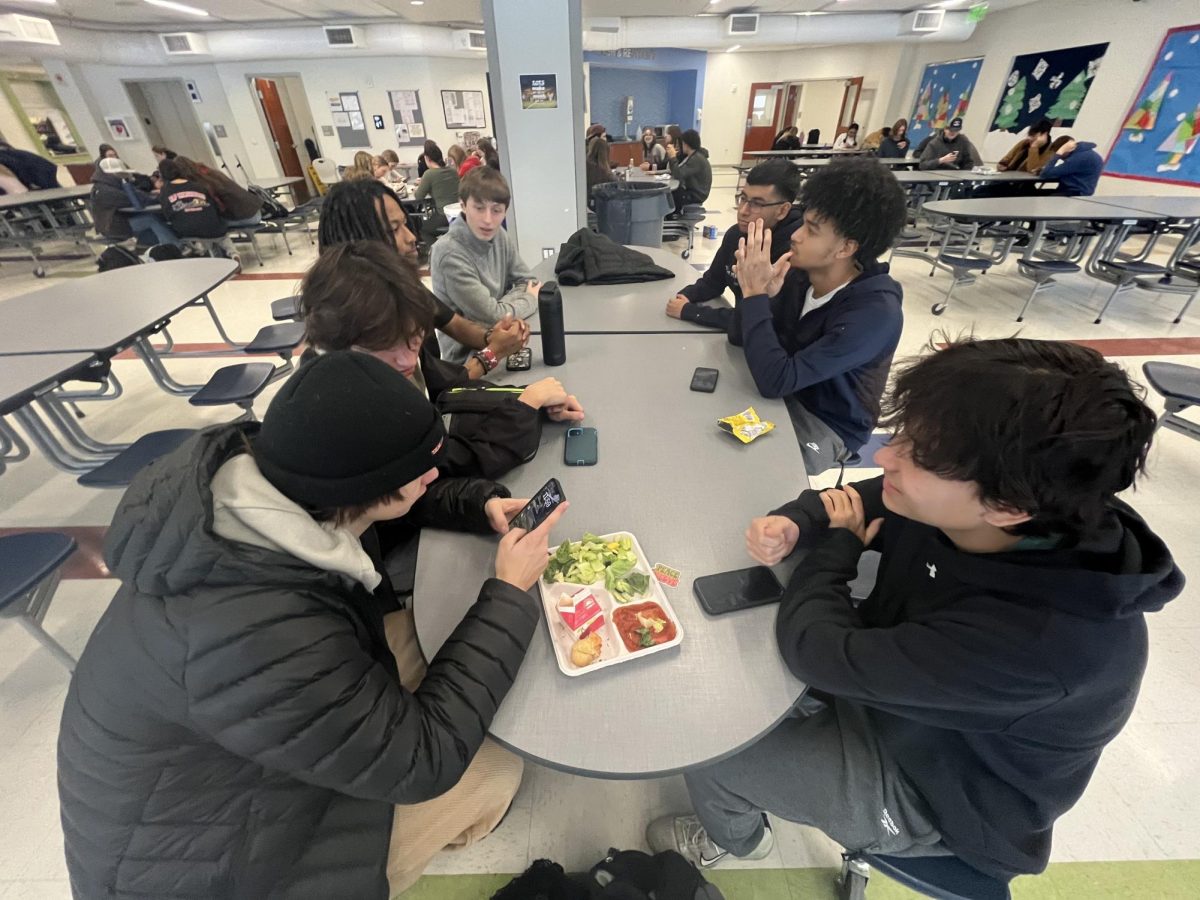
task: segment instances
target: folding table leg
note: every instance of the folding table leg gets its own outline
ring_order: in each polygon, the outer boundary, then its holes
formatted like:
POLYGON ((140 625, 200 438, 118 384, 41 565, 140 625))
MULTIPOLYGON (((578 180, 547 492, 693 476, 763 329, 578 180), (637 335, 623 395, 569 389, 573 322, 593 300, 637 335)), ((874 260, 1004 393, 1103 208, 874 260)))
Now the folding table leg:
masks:
POLYGON ((183 384, 175 381, 165 369, 157 352, 145 336, 140 336, 134 341, 133 348, 135 352, 142 359, 156 383, 166 392, 181 396, 190 396, 201 389, 204 385, 194 384, 183 384))

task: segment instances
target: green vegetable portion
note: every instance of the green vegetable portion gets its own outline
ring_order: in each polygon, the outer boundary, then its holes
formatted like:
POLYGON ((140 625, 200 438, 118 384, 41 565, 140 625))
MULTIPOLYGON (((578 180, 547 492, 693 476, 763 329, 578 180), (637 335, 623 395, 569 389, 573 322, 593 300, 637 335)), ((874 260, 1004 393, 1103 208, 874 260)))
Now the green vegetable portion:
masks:
POLYGON ((650 586, 650 576, 633 570, 639 562, 631 540, 627 535, 609 542, 587 532, 578 542, 564 541, 552 555, 543 577, 547 583, 593 584, 602 580, 606 589, 619 602, 624 604, 646 593, 650 586))

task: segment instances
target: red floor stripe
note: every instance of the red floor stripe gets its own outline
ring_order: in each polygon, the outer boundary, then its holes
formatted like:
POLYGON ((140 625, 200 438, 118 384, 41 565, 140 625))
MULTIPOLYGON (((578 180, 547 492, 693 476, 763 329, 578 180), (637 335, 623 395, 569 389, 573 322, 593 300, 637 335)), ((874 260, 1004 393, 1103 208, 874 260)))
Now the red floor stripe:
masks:
POLYGON ((78 545, 76 552, 68 559, 63 569, 63 578, 68 579, 102 579, 114 577, 103 562, 102 547, 108 526, 62 526, 60 527, 30 527, 0 528, 0 536, 22 533, 55 531, 68 534, 74 538, 78 545))
POLYGON ((1089 339, 1073 340, 1072 342, 1095 349, 1107 357, 1134 356, 1147 356, 1200 355, 1200 337, 1184 337, 1182 338, 1143 338, 1089 339))
MULTIPOLYGON (((191 343, 177 342, 174 346, 174 352, 200 353, 213 353, 214 357, 203 357, 207 358, 237 357, 248 358, 271 358, 279 356, 272 353, 248 354, 221 342, 201 342, 191 343)), ((136 360, 140 358, 130 349, 117 354, 113 359, 120 360, 136 360)), ((295 350, 293 356, 297 359, 306 347, 302 342, 295 350)), ((170 357, 165 357, 164 361, 169 365, 172 361, 170 357)))

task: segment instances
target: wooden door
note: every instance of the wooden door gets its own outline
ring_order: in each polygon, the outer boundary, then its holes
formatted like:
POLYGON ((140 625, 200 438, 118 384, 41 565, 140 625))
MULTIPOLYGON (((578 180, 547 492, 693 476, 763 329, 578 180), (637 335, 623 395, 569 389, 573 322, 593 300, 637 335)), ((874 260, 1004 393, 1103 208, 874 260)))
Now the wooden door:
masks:
POLYGON ((779 127, 778 123, 782 112, 784 84, 754 83, 750 87, 750 96, 746 121, 743 152, 769 150, 779 127))
MULTIPOLYGON (((279 93, 275 80, 263 78, 254 78, 254 86, 270 130, 272 141, 285 176, 303 178, 305 174, 279 93)), ((301 182, 291 186, 297 202, 303 202, 307 197, 306 182, 301 182)))
POLYGON ((796 125, 796 113, 799 99, 800 91, 802 87, 800 84, 790 84, 787 88, 787 93, 783 116, 779 123, 778 131, 796 125))
MULTIPOLYGON (((854 122, 858 104, 861 95, 864 78, 860 76, 846 80, 844 93, 835 137, 847 132, 850 125, 854 122)), ((860 126, 860 141, 865 136, 860 126)))

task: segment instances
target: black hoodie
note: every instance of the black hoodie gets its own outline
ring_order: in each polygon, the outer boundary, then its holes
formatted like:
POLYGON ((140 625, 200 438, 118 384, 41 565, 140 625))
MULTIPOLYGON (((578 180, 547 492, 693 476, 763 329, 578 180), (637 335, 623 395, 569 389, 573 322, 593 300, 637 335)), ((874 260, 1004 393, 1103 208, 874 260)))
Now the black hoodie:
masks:
POLYGON ((780 651, 793 673, 815 690, 865 706, 887 752, 929 806, 946 847, 973 867, 1000 878, 1043 871, 1049 857, 1053 822, 1079 800, 1106 744, 1118 734, 1132 712, 1147 659, 1146 612, 1156 611, 1182 591, 1184 579, 1163 542, 1129 506, 1115 499, 1099 533, 1074 547, 975 554, 959 551, 939 530, 887 511, 882 502, 882 477, 857 484, 867 521, 883 516, 885 523, 872 548, 882 553, 875 589, 856 609, 851 603, 847 582, 854 578, 862 544, 846 529, 830 529, 818 493, 810 490, 776 512, 798 523, 804 543, 820 542, 795 571, 779 610, 776 629, 780 651))
MULTIPOLYGON (((736 302, 741 300, 742 292, 733 270, 738 243, 746 234, 737 227, 727 229, 721 244, 704 274, 699 280, 678 292, 690 302, 681 310, 681 319, 705 326, 727 331, 732 315, 732 309, 727 306, 709 307, 698 304, 721 297, 726 289, 731 290, 736 302)), ((802 209, 792 206, 786 215, 772 230, 771 261, 775 262, 789 250, 792 233, 804 222, 802 209)))

